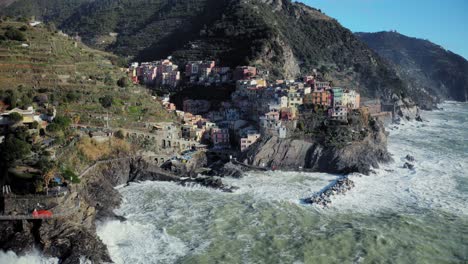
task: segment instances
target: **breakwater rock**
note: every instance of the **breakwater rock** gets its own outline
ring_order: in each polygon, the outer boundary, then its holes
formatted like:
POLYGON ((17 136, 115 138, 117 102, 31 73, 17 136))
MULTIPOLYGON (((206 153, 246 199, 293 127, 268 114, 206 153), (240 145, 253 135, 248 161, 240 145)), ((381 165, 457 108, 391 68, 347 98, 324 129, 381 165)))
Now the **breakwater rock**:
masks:
POLYGON ((328 207, 331 203, 331 197, 340 194, 344 194, 355 186, 354 182, 347 177, 342 177, 337 180, 329 186, 325 187, 325 189, 309 198, 304 199, 303 202, 309 204, 315 204, 324 207, 328 207))

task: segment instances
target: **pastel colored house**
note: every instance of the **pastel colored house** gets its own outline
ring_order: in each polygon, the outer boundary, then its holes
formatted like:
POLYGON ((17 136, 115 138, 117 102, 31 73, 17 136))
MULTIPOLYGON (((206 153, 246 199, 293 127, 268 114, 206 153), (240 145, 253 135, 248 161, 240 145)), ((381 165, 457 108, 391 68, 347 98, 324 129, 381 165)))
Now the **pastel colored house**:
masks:
POLYGON ((358 109, 360 106, 360 94, 358 93, 354 90, 347 90, 343 93, 342 104, 342 105, 347 107, 351 109, 358 109))
POLYGON ((229 145, 230 143, 230 139, 229 130, 224 128, 212 128, 211 131, 210 135, 211 139, 212 142, 215 147, 225 147, 229 145))
POLYGON ((331 92, 327 90, 323 90, 321 91, 315 91, 310 94, 305 95, 304 98, 304 104, 310 106, 318 106, 326 108, 327 107, 331 106, 332 96, 331 97, 331 92))
POLYGON ((234 80, 243 80, 250 79, 254 78, 257 74, 257 70, 255 67, 247 66, 238 66, 234 71, 233 78, 234 76, 234 80))
POLYGON ((249 133, 246 138, 241 138, 241 145, 240 147, 242 152, 248 149, 252 144, 256 143, 261 136, 259 133, 249 133))
POLYGON ((343 103, 343 95, 344 91, 343 88, 335 87, 331 89, 332 95, 332 102, 333 106, 341 106, 343 103))

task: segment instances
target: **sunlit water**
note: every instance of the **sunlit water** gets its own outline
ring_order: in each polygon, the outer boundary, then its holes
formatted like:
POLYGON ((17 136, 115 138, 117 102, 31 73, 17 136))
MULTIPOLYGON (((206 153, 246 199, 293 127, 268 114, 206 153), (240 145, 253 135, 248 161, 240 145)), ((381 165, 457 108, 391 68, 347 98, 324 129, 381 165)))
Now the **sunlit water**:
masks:
POLYGON ((355 174, 350 176, 357 186, 345 195, 336 196, 332 200, 332 208, 326 209, 301 204, 299 200, 321 189, 339 176, 330 174, 281 172, 253 173, 241 179, 222 179, 230 184, 241 187, 236 193, 230 194, 203 188, 186 188, 173 183, 157 182, 136 183, 119 190, 124 198, 123 204, 116 212, 129 220, 124 222, 112 221, 101 223, 98 228, 98 234, 107 245, 114 263, 356 263, 468 263, 468 143, 468 104, 449 103, 442 105, 443 111, 424 112, 424 118, 430 122, 410 122, 390 127, 389 149, 395 161, 376 170, 376 174, 369 176, 355 174), (408 153, 416 158, 414 170, 403 169, 404 158, 408 153))

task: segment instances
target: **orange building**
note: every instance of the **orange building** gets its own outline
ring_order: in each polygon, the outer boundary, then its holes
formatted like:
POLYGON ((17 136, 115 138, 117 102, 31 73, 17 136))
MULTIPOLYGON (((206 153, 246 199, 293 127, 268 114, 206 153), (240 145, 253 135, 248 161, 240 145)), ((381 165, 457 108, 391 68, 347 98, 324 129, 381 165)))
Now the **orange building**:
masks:
POLYGON ((309 94, 304 95, 304 104, 306 105, 323 106, 327 107, 331 105, 331 95, 330 91, 326 90, 319 92, 315 91, 309 94))

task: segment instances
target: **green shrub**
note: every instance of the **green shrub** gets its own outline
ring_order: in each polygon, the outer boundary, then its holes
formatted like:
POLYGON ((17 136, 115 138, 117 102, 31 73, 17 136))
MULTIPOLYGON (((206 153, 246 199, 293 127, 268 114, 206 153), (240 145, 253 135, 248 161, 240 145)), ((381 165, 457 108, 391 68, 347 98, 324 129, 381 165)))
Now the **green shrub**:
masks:
POLYGON ((16 112, 14 112, 9 115, 9 120, 10 120, 15 123, 18 123, 22 121, 23 120, 23 116, 20 114, 16 112))
POLYGON ((129 86, 130 82, 128 78, 127 77, 123 77, 119 79, 117 83, 118 86, 124 88, 129 86))
POLYGON ((11 28, 12 27, 8 28, 6 32, 5 33, 5 37, 8 39, 18 41, 25 41, 26 39, 25 34, 18 30, 19 29, 11 28))

